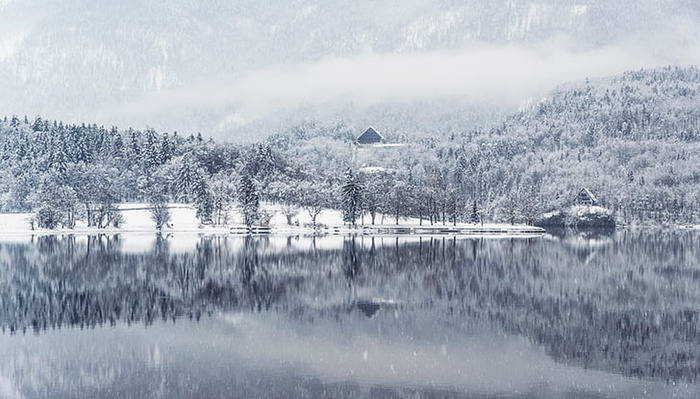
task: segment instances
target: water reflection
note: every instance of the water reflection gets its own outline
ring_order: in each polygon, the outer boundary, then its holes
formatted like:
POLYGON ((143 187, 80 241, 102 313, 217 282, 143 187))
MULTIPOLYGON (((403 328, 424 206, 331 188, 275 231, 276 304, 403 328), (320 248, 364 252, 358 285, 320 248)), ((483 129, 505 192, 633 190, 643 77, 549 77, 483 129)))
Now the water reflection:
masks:
POLYGON ((613 236, 504 239, 437 237, 241 237, 219 236, 189 238, 157 236, 147 250, 132 250, 127 236, 45 236, 17 242, 0 242, 0 323, 6 335, 0 337, 0 356, 8 360, 0 369, 0 396, 42 397, 52 391, 106 396, 103 388, 128 396, 152 396, 159 391, 172 398, 194 393, 210 396, 229 396, 232 388, 254 395, 281 396, 291 388, 308 397, 357 396, 394 396, 396 388, 405 396, 486 395, 604 397, 656 392, 656 396, 696 397, 699 368, 699 315, 700 235, 688 231, 620 232, 613 236), (174 387, 185 373, 195 386, 174 387), (144 322, 149 328, 128 326, 144 322))

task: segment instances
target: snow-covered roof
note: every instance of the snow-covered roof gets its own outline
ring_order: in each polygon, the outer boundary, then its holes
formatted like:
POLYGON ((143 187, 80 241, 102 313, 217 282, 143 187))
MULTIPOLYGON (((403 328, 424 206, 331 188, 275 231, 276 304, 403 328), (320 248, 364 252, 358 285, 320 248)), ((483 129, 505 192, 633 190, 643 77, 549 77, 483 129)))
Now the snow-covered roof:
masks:
POLYGON ((586 188, 582 188, 577 195, 577 198, 581 197, 583 193, 584 194, 587 195, 593 203, 597 203, 598 201, 597 197, 588 189, 586 188))
POLYGON ((374 127, 370 126, 363 134, 358 137, 357 141, 362 144, 369 144, 378 143, 384 140, 384 138, 374 127))

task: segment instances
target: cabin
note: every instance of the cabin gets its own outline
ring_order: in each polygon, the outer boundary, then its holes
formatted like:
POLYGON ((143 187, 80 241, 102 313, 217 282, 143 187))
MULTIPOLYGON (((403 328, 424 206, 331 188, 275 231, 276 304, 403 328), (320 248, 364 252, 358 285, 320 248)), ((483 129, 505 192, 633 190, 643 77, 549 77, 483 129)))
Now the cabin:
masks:
POLYGON ((574 204, 577 205, 594 206, 598 204, 598 200, 592 192, 586 188, 582 188, 577 195, 574 200, 574 204))
POLYGON ((384 142, 384 137, 374 128, 371 125, 363 134, 358 137, 357 142, 360 144, 376 144, 384 142))

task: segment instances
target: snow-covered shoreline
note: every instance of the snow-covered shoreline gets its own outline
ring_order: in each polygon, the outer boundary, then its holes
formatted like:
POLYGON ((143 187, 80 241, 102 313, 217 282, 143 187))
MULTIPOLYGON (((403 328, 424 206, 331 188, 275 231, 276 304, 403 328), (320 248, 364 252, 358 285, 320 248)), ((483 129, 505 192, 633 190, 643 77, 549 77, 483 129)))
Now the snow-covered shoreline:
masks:
MULTIPOLYGON (((378 215, 374 225, 370 224, 368 218, 355 228, 351 228, 343 223, 341 211, 324 209, 317 218, 317 226, 313 228, 311 219, 307 212, 302 210, 295 216, 293 225, 288 225, 278 206, 264 203, 262 209, 274 214, 270 222, 269 230, 270 234, 291 235, 355 234, 378 236, 413 235, 448 236, 459 235, 496 235, 500 236, 517 235, 544 235, 544 229, 531 226, 489 223, 481 225, 458 223, 458 225, 437 223, 432 225, 424 220, 422 224, 416 219, 402 219, 397 226, 390 217, 378 215)), ((133 234, 158 233, 146 204, 139 203, 120 204, 124 220, 123 225, 118 228, 110 227, 101 229, 86 226, 84 221, 78 221, 73 229, 62 228, 52 229, 32 228, 30 221, 33 213, 0 214, 0 235, 117 234, 133 234)), ((185 204, 169 204, 172 216, 170 227, 162 229, 160 233, 233 234, 246 232, 246 227, 239 222, 241 218, 237 211, 231 211, 231 223, 225 226, 202 226, 196 218, 196 211, 193 206, 185 204)))

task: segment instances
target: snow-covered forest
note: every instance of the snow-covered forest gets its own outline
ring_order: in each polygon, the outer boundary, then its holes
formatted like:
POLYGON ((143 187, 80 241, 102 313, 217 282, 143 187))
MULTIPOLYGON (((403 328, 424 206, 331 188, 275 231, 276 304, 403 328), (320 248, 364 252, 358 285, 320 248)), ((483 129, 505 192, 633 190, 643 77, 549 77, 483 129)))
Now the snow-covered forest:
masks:
POLYGON ((700 218, 700 112, 694 105, 700 95, 700 72, 696 67, 664 69, 628 72, 616 77, 582 82, 559 88, 544 99, 491 126, 459 132, 393 135, 386 140, 395 145, 359 146, 355 141, 361 132, 347 126, 310 121, 290 127, 254 144, 223 143, 196 135, 85 125, 66 125, 59 121, 12 116, 0 121, 1 152, 0 157, 0 207, 3 212, 35 211, 43 225, 72 227, 76 220, 86 219, 89 226, 104 227, 121 223, 116 205, 121 202, 194 203, 203 224, 229 224, 228 210, 239 205, 254 219, 234 222, 258 223, 270 215, 259 215, 258 201, 279 203, 290 221, 299 212, 317 213, 323 208, 350 209, 350 221, 371 223, 378 212, 395 218, 418 217, 426 223, 494 221, 532 223, 541 213, 569 206, 579 188, 586 187, 596 194, 601 205, 615 211, 619 222, 692 223, 700 218))

